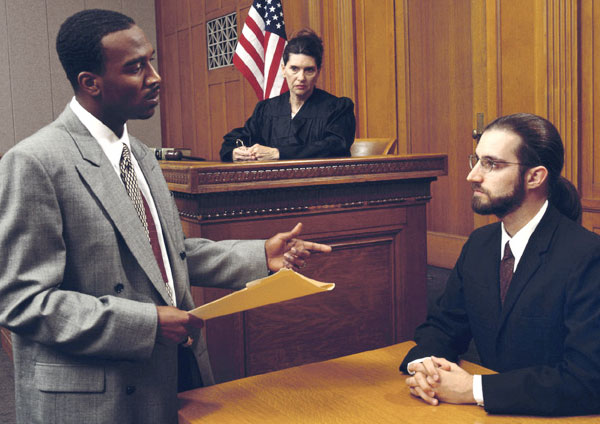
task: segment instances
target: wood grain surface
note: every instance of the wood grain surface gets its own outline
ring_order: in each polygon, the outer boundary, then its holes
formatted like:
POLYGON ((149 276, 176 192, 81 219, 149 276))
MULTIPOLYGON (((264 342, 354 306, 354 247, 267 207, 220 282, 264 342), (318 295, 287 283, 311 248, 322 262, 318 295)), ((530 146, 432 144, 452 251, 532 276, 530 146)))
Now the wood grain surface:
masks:
MULTIPOLYGON (((329 424, 380 423, 435 424, 486 424, 591 423, 599 422, 600 416, 550 418, 497 415, 488 415, 480 406, 442 404, 438 406, 431 406, 410 395, 404 382, 405 376, 398 371, 399 364, 414 342, 405 342, 391 346, 318 363, 309 364, 261 375, 254 376, 213 386, 180 393, 179 424, 240 423, 292 423, 329 424)), ((493 372, 473 363, 461 362, 469 372, 483 374, 493 372)))

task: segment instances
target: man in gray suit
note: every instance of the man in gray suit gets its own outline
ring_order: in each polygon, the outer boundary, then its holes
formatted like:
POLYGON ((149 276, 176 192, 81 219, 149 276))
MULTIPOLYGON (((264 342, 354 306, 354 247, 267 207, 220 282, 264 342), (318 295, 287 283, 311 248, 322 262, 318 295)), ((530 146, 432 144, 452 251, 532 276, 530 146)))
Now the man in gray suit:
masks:
POLYGON ((11 149, 0 162, 0 324, 13 332, 17 419, 18 423, 177 423, 178 351, 185 352, 179 345, 185 341, 196 360, 199 380, 205 385, 213 382, 201 328, 204 322, 184 312, 194 307, 189 284, 242 289, 244 283, 284 267, 301 268, 311 251, 328 252, 330 247, 296 239, 302 226, 267 240, 214 242, 202 239, 184 239, 178 213, 155 157, 145 145, 128 134, 126 124, 128 119, 148 119, 158 104, 161 79, 151 64, 155 52, 140 28, 129 18, 116 12, 88 9, 65 20, 57 37, 57 52, 76 95, 58 119, 11 149))

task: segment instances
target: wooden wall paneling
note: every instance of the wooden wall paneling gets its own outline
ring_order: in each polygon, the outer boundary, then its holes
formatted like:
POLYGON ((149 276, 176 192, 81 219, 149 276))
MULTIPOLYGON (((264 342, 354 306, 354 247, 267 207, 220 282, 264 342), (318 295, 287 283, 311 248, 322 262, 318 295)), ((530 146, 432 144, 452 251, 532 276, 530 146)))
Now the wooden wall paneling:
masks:
POLYGON ((219 160, 219 152, 222 142, 223 135, 232 129, 243 125, 247 117, 242 109, 245 103, 239 98, 243 91, 241 88, 243 78, 234 66, 221 68, 208 71, 209 111, 211 126, 210 146, 211 160, 219 160), (227 85, 236 84, 240 88, 236 91, 227 89, 227 85), (214 97, 219 95, 222 97, 218 99, 214 97))
MULTIPOLYGON (((308 20, 306 26, 312 29, 322 38, 324 46, 324 54, 322 67, 317 86, 318 87, 330 92, 331 83, 334 67, 330 59, 332 58, 334 53, 330 49, 331 47, 330 36, 333 26, 329 24, 328 16, 330 8, 321 0, 307 0, 307 14, 308 20)), ((288 39, 292 36, 288 33, 288 39)))
MULTIPOLYGON (((205 13, 208 15, 215 13, 219 11, 221 7, 221 0, 204 0, 205 6, 205 13)), ((200 3, 202 3, 202 0, 199 0, 200 3)))
POLYGON ((190 22, 190 0, 175 0, 176 6, 176 22, 178 31, 184 31, 189 30, 190 22))
POLYGON ((177 36, 179 59, 179 76, 178 80, 180 85, 181 122, 182 126, 181 131, 181 139, 177 140, 172 140, 172 147, 183 147, 195 149, 195 126, 196 116, 194 106, 194 98, 193 94, 195 90, 192 68, 192 58, 194 54, 191 49, 191 30, 188 25, 185 29, 179 29, 177 36))
POLYGON ((222 0, 221 7, 221 9, 228 10, 234 10, 239 2, 238 0, 222 0))
POLYGON ((215 156, 215 150, 218 154, 218 150, 216 147, 217 142, 212 140, 220 139, 230 128, 227 128, 226 118, 226 107, 227 103, 225 97, 225 89, 224 82, 212 83, 210 81, 210 77, 209 75, 208 95, 210 108, 209 111, 209 119, 211 131, 211 160, 219 160, 215 156))
POLYGON ((441 234, 447 234, 451 237, 468 235, 473 229, 473 216, 470 207, 471 190, 465 179, 468 172, 467 156, 472 153, 471 118, 473 111, 473 93, 471 39, 471 13, 469 1, 452 2, 416 1, 407 2, 410 61, 410 138, 413 142, 413 153, 448 153, 448 177, 440 178, 432 187, 433 198, 428 207, 428 230, 434 233, 430 239, 442 245, 448 245, 441 234))
POLYGON ((394 24, 394 2, 390 0, 375 3, 362 0, 356 0, 356 44, 357 48, 356 63, 357 93, 356 97, 358 114, 359 137, 396 137, 396 75, 394 24))
POLYGON ((178 4, 176 1, 160 0, 156 0, 156 4, 158 4, 160 8, 157 8, 157 15, 160 14, 161 32, 163 37, 165 37, 174 34, 177 30, 177 19, 178 15, 177 8, 178 4))
MULTIPOLYGON (((321 72, 317 86, 333 94, 336 89, 336 77, 339 73, 340 59, 336 54, 339 50, 336 46, 337 38, 337 13, 335 13, 337 0, 325 0, 318 8, 322 15, 315 21, 311 20, 310 27, 320 35, 323 41, 324 47, 324 57, 321 72)), ((313 7, 310 16, 317 14, 317 7, 313 7)))
POLYGON ((487 87, 485 96, 486 102, 487 114, 485 118, 485 124, 499 116, 501 93, 501 83, 500 75, 501 59, 499 53, 500 24, 499 19, 499 0, 485 0, 485 24, 486 56, 485 77, 487 87))
POLYGON ((166 117, 164 122, 166 125, 163 129, 164 146, 176 146, 182 138, 182 129, 181 90, 179 78, 180 72, 178 44, 178 37, 176 31, 165 36, 163 40, 163 49, 161 61, 164 65, 162 71, 163 101, 165 104, 163 109, 166 117))
POLYGON ((324 62, 320 79, 322 88, 335 95, 348 97, 355 101, 356 97, 355 70, 355 51, 354 0, 328 0, 319 7, 315 4, 313 12, 309 14, 314 31, 320 31, 315 27, 321 27, 320 32, 325 47, 324 62), (322 11, 322 18, 318 12, 322 11))
POLYGON ((407 154, 413 151, 412 143, 415 142, 410 139, 410 98, 411 94, 410 89, 410 68, 409 63, 410 51, 409 47, 408 20, 408 16, 407 12, 408 4, 407 0, 396 0, 395 5, 395 46, 396 68, 396 103, 397 107, 396 136, 397 141, 395 154, 407 154))
POLYGON ((501 57, 500 69, 501 87, 499 116, 520 112, 536 113, 547 117, 547 58, 547 47, 542 37, 545 30, 545 7, 544 0, 537 0, 527 3, 525 14, 523 2, 518 0, 503 0, 499 3, 499 16, 500 31, 499 46, 501 57))
POLYGON ((155 45, 157 61, 157 69, 162 78, 159 111, 161 130, 160 129, 162 143, 161 146, 165 146, 168 142, 166 129, 168 124, 167 115, 164 110, 167 99, 168 98, 165 91, 165 75, 164 73, 167 67, 162 63, 164 59, 163 51, 165 47, 164 37, 165 35, 165 18, 163 15, 164 6, 162 4, 161 0, 154 0, 155 10, 156 34, 156 45, 155 45))
POLYGON ((179 96, 180 128, 177 132, 178 138, 173 138, 170 140, 169 147, 179 147, 192 148, 194 143, 195 134, 194 116, 194 106, 192 93, 194 87, 192 79, 191 57, 190 0, 176 0, 171 2, 175 4, 175 12, 174 16, 176 28, 177 40, 178 64, 178 71, 176 84, 179 86, 179 96))
POLYGON ((339 71, 337 74, 337 86, 334 92, 337 96, 344 96, 356 100, 356 86, 355 82, 356 76, 355 42, 354 7, 354 0, 342 0, 338 9, 338 19, 337 24, 339 39, 336 45, 336 59, 341 66, 336 67, 339 71))
POLYGON ((561 135, 565 146, 565 162, 564 175, 578 187, 579 127, 578 39, 578 7, 576 1, 568 0, 555 1, 547 4, 548 46, 548 119, 555 124, 561 135))
POLYGON ((191 30, 192 34, 192 71, 194 83, 193 91, 194 111, 194 120, 192 124, 195 129, 195 134, 193 143, 191 147, 194 156, 206 158, 212 158, 212 153, 211 138, 212 132, 209 117, 209 101, 207 89, 207 55, 206 32, 206 25, 200 17, 204 14, 195 16, 193 21, 194 25, 191 30))
POLYGON ((599 235, 600 235, 600 211, 597 209, 589 208, 587 211, 585 207, 584 210, 582 220, 583 225, 588 229, 599 235))
POLYGON ((547 118, 557 127, 562 136, 566 152, 565 175, 577 185, 579 147, 578 146, 579 134, 578 41, 578 15, 577 0, 538 0, 528 5, 532 13, 523 13, 523 3, 515 0, 499 2, 501 13, 500 26, 501 32, 500 43, 502 88, 500 115, 504 115, 517 112, 531 112, 547 118), (523 69, 532 70, 524 73, 523 69))
MULTIPOLYGON (((472 128, 481 131, 486 124, 494 119, 496 110, 498 73, 497 62, 497 29, 496 14, 497 6, 495 0, 488 0, 484 2, 477 0, 471 0, 471 33, 473 97, 472 128), (483 118, 483 128, 479 123, 483 118), (482 114, 482 119, 477 115, 482 114)), ((451 250, 452 254, 444 255, 444 261, 453 266, 460 252, 462 245, 458 246, 454 243, 455 248, 451 250)), ((486 224, 490 221, 486 217, 473 213, 473 226, 478 227, 486 224)), ((475 139, 472 143, 474 153, 477 143, 475 139)), ((451 237, 452 241, 456 243, 456 239, 451 237)))
POLYGON ((600 56, 596 53, 600 47, 600 6, 595 0, 582 0, 581 5, 581 58, 581 128, 580 136, 581 142, 580 190, 584 210, 583 217, 583 223, 586 227, 599 233, 600 223, 600 152, 597 141, 600 137, 599 127, 595 124, 600 122, 600 108, 596 99, 600 98, 600 56))
MULTIPOLYGON (((299 30, 305 27, 311 27, 311 24, 309 20, 309 7, 308 5, 310 0, 282 0, 282 6, 284 14, 284 18, 286 29, 286 34, 289 39, 299 30)), ((319 28, 311 28, 318 32, 319 32, 319 28)))
POLYGON ((365 137, 368 120, 368 115, 364 112, 367 108, 367 89, 368 85, 366 76, 367 72, 366 65, 367 60, 364 17, 365 15, 365 6, 363 1, 358 0, 355 4, 356 8, 355 24, 356 26, 356 52, 355 56, 356 64, 356 93, 355 112, 358 137, 365 137))
POLYGON ((193 27, 198 25, 205 24, 205 2, 200 0, 191 0, 189 5, 190 9, 190 22, 193 27))
MULTIPOLYGON (((240 123, 244 123, 247 117, 243 115, 244 100, 239 94, 243 92, 242 87, 243 81, 238 79, 225 82, 226 110, 226 123, 227 131, 241 125, 240 123)), ((217 153, 217 155, 222 143, 216 143, 217 153)))

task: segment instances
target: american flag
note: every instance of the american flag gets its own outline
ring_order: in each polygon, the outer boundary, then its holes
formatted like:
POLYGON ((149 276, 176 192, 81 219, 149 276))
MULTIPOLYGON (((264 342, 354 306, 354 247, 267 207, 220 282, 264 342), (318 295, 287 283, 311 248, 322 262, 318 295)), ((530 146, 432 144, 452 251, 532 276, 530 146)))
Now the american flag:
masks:
POLYGON ((280 67, 283 51, 287 42, 281 0, 254 0, 244 24, 232 62, 250 83, 260 100, 276 96, 288 90, 287 86, 280 72, 280 67))

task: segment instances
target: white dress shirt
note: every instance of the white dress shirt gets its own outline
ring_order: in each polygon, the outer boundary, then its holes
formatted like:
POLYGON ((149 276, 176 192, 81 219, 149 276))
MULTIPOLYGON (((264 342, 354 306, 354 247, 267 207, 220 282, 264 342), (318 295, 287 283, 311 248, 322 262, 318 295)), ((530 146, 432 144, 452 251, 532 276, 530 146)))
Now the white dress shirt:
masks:
MULTIPOLYGON (((120 161, 124 143, 131 150, 126 123, 124 126, 123 136, 119 139, 115 133, 94 116, 81 106, 74 96, 69 105, 74 113, 98 143, 102 149, 112 165, 121 182, 120 171, 120 161)), ((135 157, 132 152, 131 159, 138 181, 139 188, 149 207, 156 229, 162 257, 171 293, 175 293, 172 274, 161 225, 154 201, 145 177, 135 157)))

